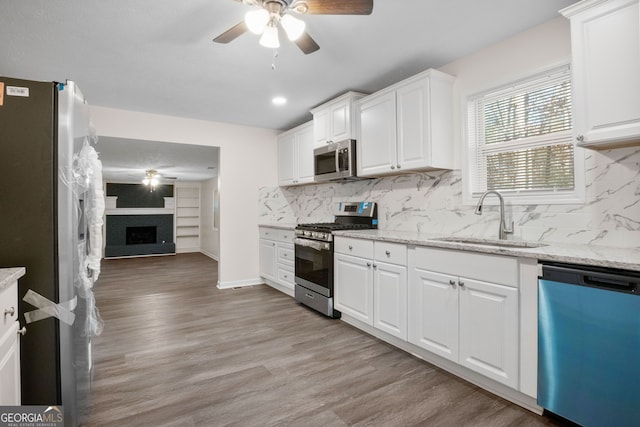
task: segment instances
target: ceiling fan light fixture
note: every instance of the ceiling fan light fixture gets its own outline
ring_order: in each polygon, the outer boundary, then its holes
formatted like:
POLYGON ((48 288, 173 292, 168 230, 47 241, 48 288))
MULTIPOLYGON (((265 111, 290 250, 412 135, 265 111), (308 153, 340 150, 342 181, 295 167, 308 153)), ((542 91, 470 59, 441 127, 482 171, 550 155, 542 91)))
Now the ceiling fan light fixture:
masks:
POLYGON ((143 184, 150 187, 150 191, 154 191, 156 187, 159 183, 159 176, 158 172, 154 169, 149 169, 145 171, 145 177, 142 181, 143 184))
POLYGON ((257 34, 262 34, 265 30, 269 22, 270 16, 269 12, 266 10, 261 8, 259 9, 253 10, 246 13, 245 18, 245 23, 247 27, 252 33, 257 34))
POLYGON ((265 29, 260 39, 259 44, 265 47, 276 49, 280 47, 278 35, 278 31, 277 26, 270 24, 265 29))
POLYGON ((285 14, 280 21, 283 28, 288 36, 289 40, 294 41, 296 40, 304 33, 306 26, 305 22, 288 14, 285 14))

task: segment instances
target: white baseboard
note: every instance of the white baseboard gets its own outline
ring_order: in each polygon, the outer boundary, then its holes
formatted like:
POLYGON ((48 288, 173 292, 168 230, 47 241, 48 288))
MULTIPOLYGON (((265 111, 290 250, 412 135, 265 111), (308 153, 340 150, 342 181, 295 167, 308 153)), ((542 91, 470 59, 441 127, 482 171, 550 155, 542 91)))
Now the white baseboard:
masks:
POLYGON ((200 252, 210 258, 216 261, 220 261, 219 260, 218 256, 208 252, 201 249, 200 252))
POLYGON ((265 283, 261 278, 254 278, 256 279, 251 279, 235 281, 229 281, 223 282, 219 280, 217 286, 218 289, 229 289, 239 287, 251 286, 265 283))
POLYGON ((201 252, 200 249, 200 248, 195 247, 197 248, 176 248, 176 253, 186 253, 201 252))

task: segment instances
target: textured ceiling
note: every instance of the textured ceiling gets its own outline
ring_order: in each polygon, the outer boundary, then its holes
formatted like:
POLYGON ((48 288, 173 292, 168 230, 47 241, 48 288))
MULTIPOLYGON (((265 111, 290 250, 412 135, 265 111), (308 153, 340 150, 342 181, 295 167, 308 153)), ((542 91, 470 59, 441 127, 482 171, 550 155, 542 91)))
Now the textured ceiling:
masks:
POLYGON ((100 137, 96 146, 100 158, 103 164, 103 179, 111 182, 138 183, 144 178, 146 169, 154 169, 159 172, 162 182, 166 184, 187 181, 202 181, 218 176, 219 148, 206 146, 157 142, 108 137, 100 137))
POLYGON ((438 67, 557 16, 557 10, 575 2, 568 0, 374 0, 374 10, 371 16, 304 16, 308 31, 322 48, 308 56, 283 37, 273 70, 274 51, 258 45, 258 36, 248 33, 227 45, 212 43, 211 39, 239 22, 251 7, 229 0, 0 0, 0 75, 39 80, 76 81, 92 105, 278 129, 285 129, 311 119, 309 109, 348 90, 372 92, 430 67, 438 67), (275 94, 289 98, 287 106, 273 107, 269 101, 275 94))

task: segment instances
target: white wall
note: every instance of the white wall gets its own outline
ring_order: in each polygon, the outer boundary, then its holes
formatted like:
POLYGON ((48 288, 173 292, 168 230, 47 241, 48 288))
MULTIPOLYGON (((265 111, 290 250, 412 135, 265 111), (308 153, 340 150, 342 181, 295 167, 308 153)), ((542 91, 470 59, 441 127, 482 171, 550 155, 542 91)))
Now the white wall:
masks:
POLYGON ((216 224, 214 229, 214 192, 218 190, 218 177, 201 182, 200 233, 201 251, 215 260, 219 260, 219 224, 216 224))
POLYGON ((258 188, 277 184, 277 154, 276 131, 272 130, 129 111, 100 107, 91 107, 91 117, 98 136, 104 136, 211 146, 220 147, 219 189, 220 193, 220 213, 219 286, 224 287, 260 283, 258 261, 258 188))
POLYGON ((571 59, 570 27, 567 19, 560 16, 543 24, 439 68, 439 70, 456 77, 454 88, 454 97, 458 100, 454 104, 454 139, 459 169, 462 159, 461 148, 465 143, 463 134, 466 128, 466 100, 468 96, 510 83, 556 66, 569 63, 571 59))

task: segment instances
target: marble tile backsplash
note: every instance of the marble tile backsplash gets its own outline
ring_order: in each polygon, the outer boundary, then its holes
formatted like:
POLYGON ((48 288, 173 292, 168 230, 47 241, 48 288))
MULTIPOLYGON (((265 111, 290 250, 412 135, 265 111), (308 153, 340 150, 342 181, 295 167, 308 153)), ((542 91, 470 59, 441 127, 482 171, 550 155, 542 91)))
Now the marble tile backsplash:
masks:
MULTIPOLYGON (((259 223, 287 223, 332 221, 337 204, 342 201, 375 201, 378 205, 379 229, 491 238, 496 238, 498 227, 498 206, 486 206, 482 216, 474 215, 475 206, 463 204, 461 174, 459 170, 418 173, 351 182, 314 184, 294 187, 262 187, 259 192, 260 215, 259 223)), ((585 204, 559 205, 509 205, 507 200, 507 220, 514 220, 515 232, 513 238, 522 240, 602 245, 621 247, 640 247, 640 146, 602 151, 585 151, 586 199, 585 204)))

